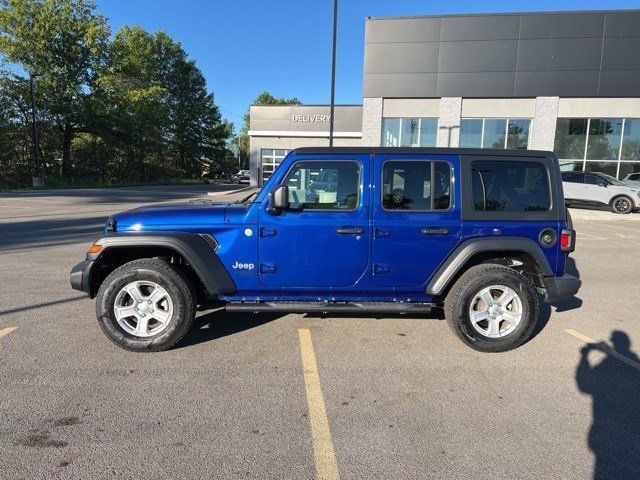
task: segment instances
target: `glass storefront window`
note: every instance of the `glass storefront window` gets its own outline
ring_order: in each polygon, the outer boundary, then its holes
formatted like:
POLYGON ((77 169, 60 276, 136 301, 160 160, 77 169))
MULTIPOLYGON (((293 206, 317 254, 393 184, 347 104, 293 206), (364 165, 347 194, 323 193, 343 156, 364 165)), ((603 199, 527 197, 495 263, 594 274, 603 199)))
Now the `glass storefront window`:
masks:
POLYGON ((482 148, 488 148, 501 149, 505 148, 506 127, 507 123, 506 119, 485 119, 484 122, 483 143, 482 148))
POLYGON ((419 132, 420 124, 419 119, 415 118, 407 118, 402 120, 401 137, 401 146, 414 147, 419 146, 419 132))
POLYGON ((587 142, 587 147, 586 158, 590 160, 618 160, 622 130, 622 119, 599 119, 591 118, 589 124, 589 134, 587 142))
POLYGON ((529 132, 531 123, 531 119, 470 119, 461 119, 460 134, 460 147, 469 148, 486 148, 503 149, 507 148, 520 149, 527 149, 529 142, 529 132))
POLYGON ((584 171, 591 171, 596 172, 605 173, 617 179, 617 172, 618 162, 611 162, 605 161, 599 162, 587 161, 585 163, 585 167, 584 171))
POLYGON ((460 140, 459 145, 463 148, 481 148, 482 142, 482 133, 483 119, 462 119, 460 129, 460 140))
POLYGON ((640 119, 625 119, 625 122, 623 134, 621 157, 622 160, 640 160, 640 119))
POLYGON ((584 154, 585 150, 588 119, 558 118, 557 123, 554 150, 558 157, 564 159, 584 159, 584 154))
POLYGON ((396 147, 400 146, 407 147, 435 147, 436 143, 438 118, 384 118, 382 129, 382 146, 396 147))
POLYGON ((437 143, 438 118, 421 118, 420 137, 420 146, 425 147, 435 147, 437 143))
POLYGON ((287 154, 289 150, 281 149, 261 149, 260 154, 260 166, 262 174, 263 184, 273 173, 287 154))
POLYGON ((524 150, 528 148, 529 140, 530 120, 526 119, 511 119, 508 124, 507 145, 507 149, 515 149, 524 150))
POLYGON ((558 118, 557 124, 554 149, 560 161, 561 169, 567 169, 562 166, 568 162, 564 160, 581 160, 575 162, 575 169, 605 173, 617 178, 622 179, 640 168, 640 164, 634 164, 630 161, 640 161, 640 119, 626 118, 558 118))

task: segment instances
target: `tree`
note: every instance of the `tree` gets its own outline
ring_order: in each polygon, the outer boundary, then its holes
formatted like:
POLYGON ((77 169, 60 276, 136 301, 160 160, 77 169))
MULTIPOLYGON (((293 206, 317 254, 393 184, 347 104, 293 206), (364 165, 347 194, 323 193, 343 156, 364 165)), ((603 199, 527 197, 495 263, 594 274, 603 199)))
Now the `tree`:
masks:
MULTIPOLYGON (((246 114, 243 117, 244 122, 242 128, 237 137, 235 143, 240 151, 240 155, 242 164, 247 164, 249 160, 249 137, 248 133, 250 129, 250 110, 248 109, 246 114)), ((271 93, 264 91, 259 94, 252 104, 253 105, 300 105, 303 103, 297 98, 290 98, 290 99, 274 97, 271 93)))
POLYGON ((95 4, 90 0, 0 0, 0 165, 0 179, 4 185, 23 185, 33 172, 33 147, 28 79, 4 68, 6 61, 22 66, 26 73, 36 73, 36 105, 41 154, 47 174, 61 174, 65 181, 131 182, 200 176, 204 159, 225 163, 232 157, 230 141, 234 126, 223 119, 201 71, 178 42, 162 31, 151 33, 137 26, 121 28, 111 40, 106 20, 95 12, 95 4))
POLYGON ((45 98, 47 108, 62 136, 62 158, 60 168, 62 175, 67 174, 71 166, 71 150, 74 134, 83 129, 82 121, 87 112, 86 101, 91 94, 90 89, 95 79, 96 71, 103 62, 110 32, 105 17, 96 13, 96 4, 91 0, 0 0, 0 51, 10 62, 22 66, 27 73, 38 76, 38 95, 45 98))

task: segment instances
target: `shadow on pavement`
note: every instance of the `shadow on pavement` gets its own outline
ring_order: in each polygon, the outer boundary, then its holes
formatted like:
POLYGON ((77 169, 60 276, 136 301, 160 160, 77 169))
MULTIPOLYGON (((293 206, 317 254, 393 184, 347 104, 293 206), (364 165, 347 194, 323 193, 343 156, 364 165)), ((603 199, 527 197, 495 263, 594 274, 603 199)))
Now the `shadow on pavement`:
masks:
POLYGON ((604 342, 588 344, 581 349, 581 356, 577 366, 575 380, 580 391, 592 397, 592 409, 593 419, 588 438, 588 444, 595 456, 594 479, 640 479, 640 357, 630 349, 631 343, 627 334, 621 331, 612 331, 611 340, 614 351, 604 342), (599 351, 606 357, 595 366, 589 356, 593 351, 599 351), (637 369, 613 356, 617 352, 633 362, 637 362, 637 369))
POLYGON ((96 217, 48 220, 38 220, 23 222, 8 222, 0 224, 0 246, 4 250, 15 250, 39 247, 64 245, 93 240, 99 235, 106 220, 107 216, 94 216, 96 217))
POLYGON ((60 300, 51 301, 47 302, 20 307, 4 310, 0 310, 0 316, 2 316, 31 310, 48 307, 56 305, 64 304, 81 300, 86 300, 89 298, 86 296, 80 296, 76 297, 72 297, 60 300))
POLYGON ((209 192, 233 190, 243 187, 235 185, 158 185, 156 186, 122 187, 87 189, 20 191, 0 193, 0 200, 11 200, 47 198, 55 197, 61 199, 82 197, 84 205, 107 203, 111 204, 118 203, 138 204, 185 199, 195 196, 204 196, 209 192))
POLYGON ((202 343, 242 332, 265 324, 287 315, 287 313, 277 312, 270 313, 264 312, 258 314, 243 312, 227 312, 223 309, 210 312, 195 319, 194 324, 189 333, 173 348, 177 349, 202 343))

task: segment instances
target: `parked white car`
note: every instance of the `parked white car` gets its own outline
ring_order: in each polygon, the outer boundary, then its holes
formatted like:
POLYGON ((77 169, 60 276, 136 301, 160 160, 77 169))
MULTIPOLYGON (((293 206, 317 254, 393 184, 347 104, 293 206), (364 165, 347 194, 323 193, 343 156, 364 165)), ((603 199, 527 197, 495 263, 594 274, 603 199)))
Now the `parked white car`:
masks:
POLYGON ((640 188, 640 173, 633 173, 628 175, 621 181, 624 183, 628 186, 632 188, 640 188))
POLYGON ((586 206, 603 205, 609 205, 612 211, 616 213, 627 214, 640 208, 640 193, 638 189, 629 187, 615 178, 605 174, 596 172, 570 172, 562 172, 563 187, 566 205, 582 205, 586 206))

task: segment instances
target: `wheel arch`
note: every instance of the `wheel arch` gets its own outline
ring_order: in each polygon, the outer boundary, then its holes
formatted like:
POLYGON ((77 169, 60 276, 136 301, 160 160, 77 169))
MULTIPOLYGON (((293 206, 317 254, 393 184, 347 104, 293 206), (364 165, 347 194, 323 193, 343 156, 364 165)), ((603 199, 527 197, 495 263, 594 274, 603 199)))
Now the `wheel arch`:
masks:
POLYGON ((125 263, 142 258, 162 258, 179 267, 191 280, 198 295, 199 301, 224 293, 235 293, 236 286, 215 252, 217 245, 212 236, 180 232, 139 232, 141 233, 111 234, 97 240, 94 244, 103 248, 99 253, 86 255, 91 267, 84 285, 87 292, 93 299, 104 279, 114 270, 125 263))
POLYGON ((533 241, 527 238, 519 237, 510 237, 488 238, 484 237, 467 240, 454 250, 438 269, 427 284, 426 293, 438 297, 444 296, 459 277, 467 270, 473 266, 485 263, 495 263, 512 268, 528 276, 536 286, 545 287, 542 278, 555 275, 547 259, 539 246, 533 241))

